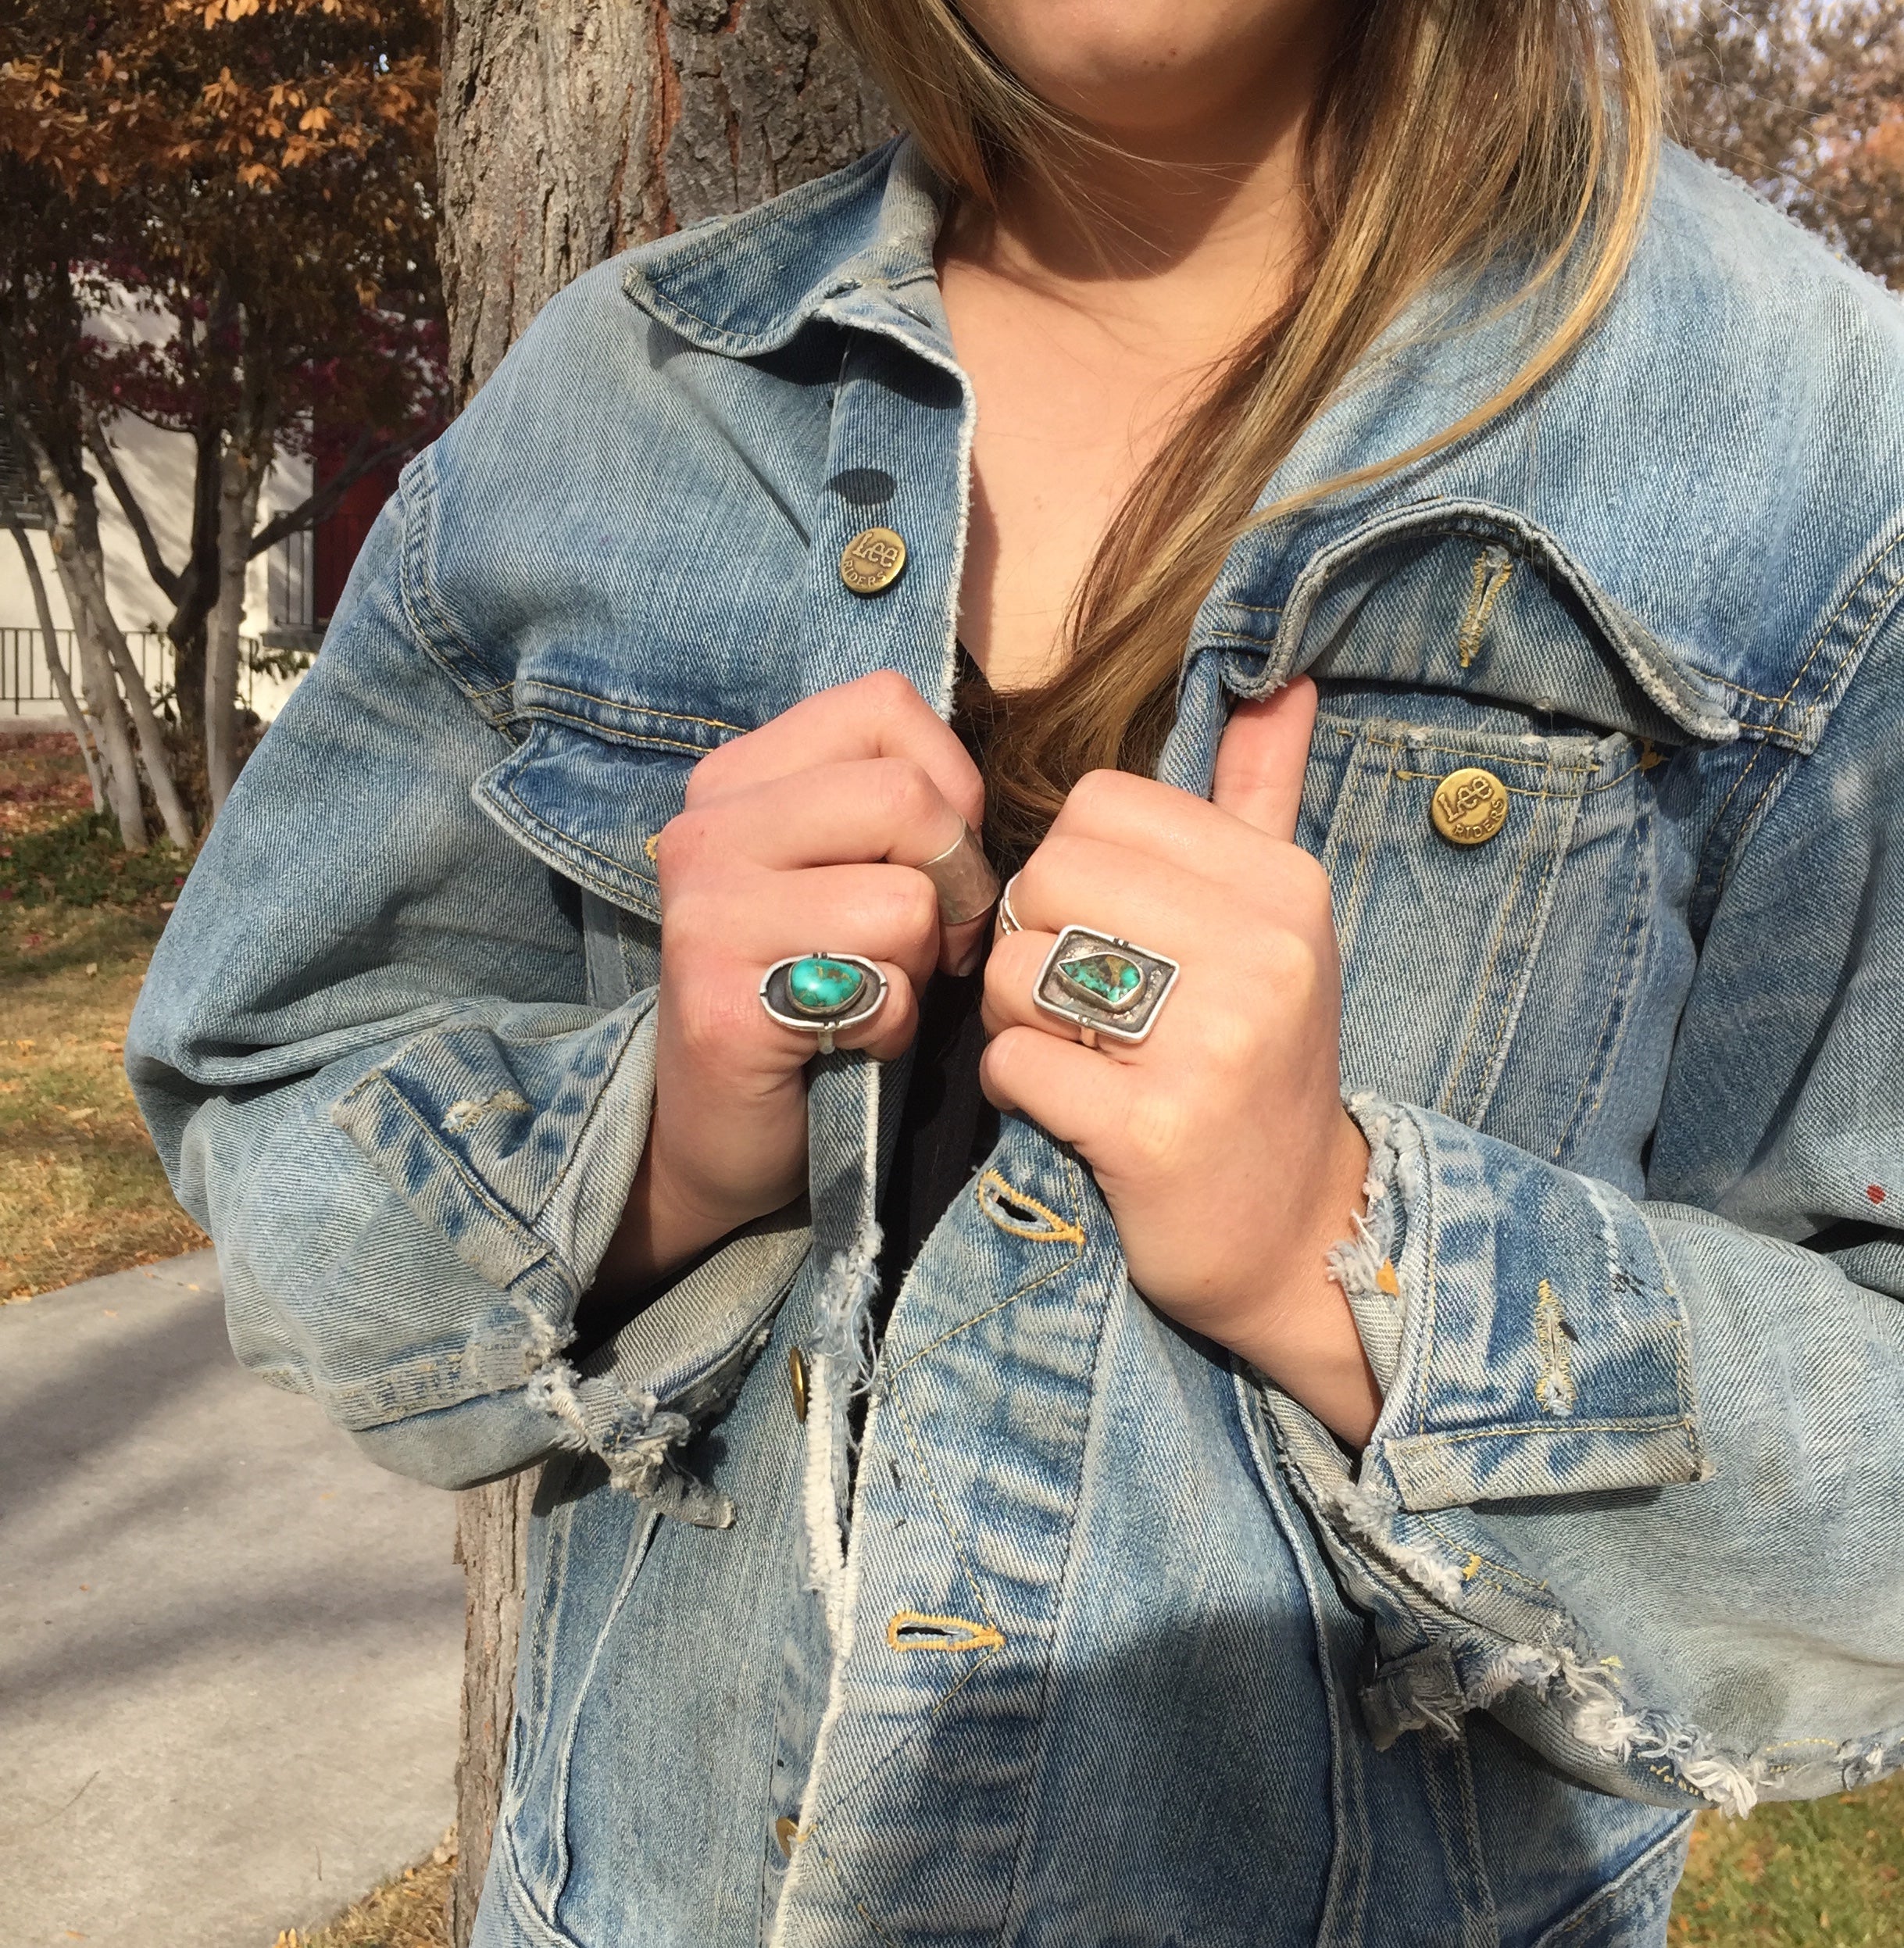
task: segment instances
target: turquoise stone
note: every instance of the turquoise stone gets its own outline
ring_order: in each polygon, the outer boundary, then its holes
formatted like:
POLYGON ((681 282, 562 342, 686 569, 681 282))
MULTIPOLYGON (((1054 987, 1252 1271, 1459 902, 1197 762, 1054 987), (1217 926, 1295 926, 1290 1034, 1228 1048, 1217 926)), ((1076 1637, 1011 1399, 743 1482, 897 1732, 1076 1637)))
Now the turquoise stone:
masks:
POLYGON ((1058 971, 1066 983, 1109 1010, 1119 1011, 1128 1007, 1139 998, 1145 981, 1143 969, 1124 956, 1106 950, 1060 962, 1058 971))
POLYGON ((851 1006, 866 985, 866 976, 863 970, 841 961, 813 955, 796 961, 787 972, 788 993, 795 1006, 802 1012, 816 1016, 835 1014, 851 1006))

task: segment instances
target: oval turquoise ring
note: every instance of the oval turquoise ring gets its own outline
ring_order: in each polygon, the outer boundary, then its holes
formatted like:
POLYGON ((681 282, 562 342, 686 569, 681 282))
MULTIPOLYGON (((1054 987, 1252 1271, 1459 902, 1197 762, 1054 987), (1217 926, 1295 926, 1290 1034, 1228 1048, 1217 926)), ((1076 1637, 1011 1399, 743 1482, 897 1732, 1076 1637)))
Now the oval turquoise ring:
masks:
POLYGON ((781 960, 769 967, 758 990, 763 1009, 773 1020, 790 1028, 817 1036, 820 1053, 834 1053, 837 1031, 870 1019, 883 1005, 888 983, 873 962, 856 955, 819 951, 781 960))

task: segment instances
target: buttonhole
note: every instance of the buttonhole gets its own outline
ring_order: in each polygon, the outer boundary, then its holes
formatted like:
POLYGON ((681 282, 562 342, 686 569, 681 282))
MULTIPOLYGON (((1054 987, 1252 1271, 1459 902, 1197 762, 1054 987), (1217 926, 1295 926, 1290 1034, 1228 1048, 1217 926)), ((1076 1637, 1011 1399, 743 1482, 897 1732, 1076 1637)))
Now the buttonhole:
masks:
POLYGON ((1039 1200, 1014 1188, 996 1170, 987 1170, 978 1178, 974 1192, 981 1210, 998 1228, 1013 1235, 1038 1241, 1063 1242, 1081 1246, 1085 1242, 1085 1233, 1078 1224, 1065 1218, 1039 1200))
POLYGON ((827 486, 853 507, 881 506, 893 497, 898 486, 895 477, 883 469, 865 467, 842 470, 827 481, 827 486))
POLYGON ((888 1626, 887 1640, 891 1649, 902 1652, 929 1651, 958 1653, 1002 1648, 1006 1639, 995 1626, 956 1617, 932 1615, 907 1610, 894 1614, 888 1626))

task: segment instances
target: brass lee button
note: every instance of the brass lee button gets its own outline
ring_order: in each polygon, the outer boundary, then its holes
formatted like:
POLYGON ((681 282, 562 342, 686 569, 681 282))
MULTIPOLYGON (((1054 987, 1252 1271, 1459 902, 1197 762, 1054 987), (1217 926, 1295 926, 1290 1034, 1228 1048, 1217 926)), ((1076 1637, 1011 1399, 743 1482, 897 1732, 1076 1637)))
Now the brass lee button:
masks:
POLYGON ((848 588, 862 596, 883 592, 896 581, 905 568, 907 558, 906 543, 898 532, 886 527, 871 527, 856 534, 841 552, 839 565, 840 576, 848 588))
POLYGON ((1431 802, 1432 822, 1443 838, 1456 845, 1473 846, 1489 841, 1501 830, 1507 816, 1510 795, 1502 782, 1490 771, 1477 767, 1466 767, 1450 774, 1435 790, 1431 802))
POLYGON ((806 1421, 808 1410, 808 1384, 806 1363, 801 1349, 797 1346, 789 1349, 788 1363, 790 1386, 796 1420, 802 1424, 806 1421))

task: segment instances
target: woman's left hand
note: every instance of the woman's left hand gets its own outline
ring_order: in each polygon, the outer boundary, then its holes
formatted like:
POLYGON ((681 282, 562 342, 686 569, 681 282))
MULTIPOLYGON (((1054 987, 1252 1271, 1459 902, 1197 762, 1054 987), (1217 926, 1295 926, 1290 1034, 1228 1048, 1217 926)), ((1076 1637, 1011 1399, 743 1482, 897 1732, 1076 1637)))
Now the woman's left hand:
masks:
POLYGON ((1129 774, 1100 770, 1081 779, 1013 888, 1012 908, 1024 931, 998 938, 987 968, 983 1088, 994 1104, 1033 1119, 1088 1162, 1114 1217, 1133 1283, 1159 1310, 1245 1357, 1356 1446, 1372 1432, 1381 1400, 1343 1292, 1327 1277, 1326 1256, 1361 1213, 1368 1147, 1339 1096, 1340 972, 1327 874, 1293 840, 1316 700, 1314 684, 1301 677, 1266 702, 1238 706, 1220 746, 1213 802, 1129 774), (1075 1026, 1037 1007, 1033 988, 1059 929, 1074 924, 1118 936, 1177 960, 1182 970, 1145 1042, 1084 1048, 1075 1026))

